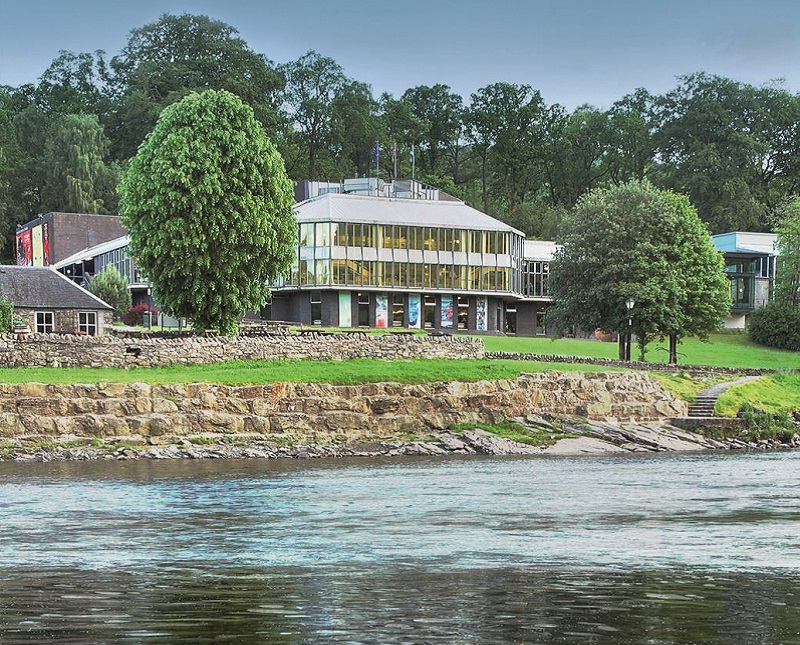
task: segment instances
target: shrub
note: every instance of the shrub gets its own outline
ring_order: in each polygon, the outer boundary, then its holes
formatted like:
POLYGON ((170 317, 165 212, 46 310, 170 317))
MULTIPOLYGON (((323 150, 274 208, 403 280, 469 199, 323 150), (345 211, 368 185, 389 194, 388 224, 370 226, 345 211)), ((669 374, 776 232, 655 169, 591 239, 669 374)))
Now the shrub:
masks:
POLYGON ((96 296, 114 308, 114 317, 118 318, 131 308, 131 294, 126 280, 112 264, 105 267, 102 271, 93 277, 89 286, 91 292, 96 296))
POLYGON ((750 339, 755 342, 766 346, 795 351, 800 351, 800 309, 789 304, 773 301, 753 312, 750 318, 748 330, 750 339))
POLYGON ((158 310, 155 308, 150 306, 145 303, 141 303, 131 307, 122 317, 123 322, 127 325, 132 326, 139 326, 143 325, 145 312, 149 311, 154 316, 158 315, 158 310))
POLYGON ((0 332, 10 332, 13 325, 13 317, 14 308, 12 303, 4 296, 0 296, 0 332))
POLYGON ((785 443, 790 442, 797 431, 791 417, 785 413, 770 413, 754 408, 750 403, 744 403, 739 410, 739 414, 746 422, 746 435, 749 440, 772 439, 777 439, 785 443))

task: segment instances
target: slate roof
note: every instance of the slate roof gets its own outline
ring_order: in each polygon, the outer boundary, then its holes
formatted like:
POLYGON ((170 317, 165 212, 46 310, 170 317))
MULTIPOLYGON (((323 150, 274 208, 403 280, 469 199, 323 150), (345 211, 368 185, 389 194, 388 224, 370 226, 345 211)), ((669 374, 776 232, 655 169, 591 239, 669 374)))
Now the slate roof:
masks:
POLYGON ((52 268, 9 265, 0 265, 0 291, 14 306, 22 308, 55 309, 110 310, 112 307, 52 268))

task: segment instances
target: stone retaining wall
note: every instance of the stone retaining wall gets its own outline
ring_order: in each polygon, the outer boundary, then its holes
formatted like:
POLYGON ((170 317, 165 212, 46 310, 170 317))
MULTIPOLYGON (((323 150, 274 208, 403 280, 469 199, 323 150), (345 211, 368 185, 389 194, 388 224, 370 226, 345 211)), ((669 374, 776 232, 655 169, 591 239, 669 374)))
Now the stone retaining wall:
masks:
POLYGON ((210 433, 263 435, 278 442, 306 444, 378 441, 402 434, 443 430, 458 422, 480 421, 487 422, 543 413, 577 415, 593 419, 652 420, 687 415, 687 403, 675 399, 645 373, 567 373, 549 372, 523 375, 513 380, 438 383, 417 385, 383 383, 354 386, 285 383, 235 387, 206 384, 163 385, 103 383, 86 385, 20 384, 0 384, 0 439, 101 436, 106 437, 145 437, 152 442, 171 441, 175 438, 210 433))
POLYGON ((465 337, 388 334, 383 336, 355 333, 313 334, 278 334, 271 336, 244 337, 128 338, 108 336, 89 337, 34 334, 21 339, 12 334, 0 335, 0 365, 8 367, 112 367, 121 368, 139 366, 146 367, 181 364, 201 364, 237 360, 294 359, 342 360, 357 358, 405 359, 416 358, 482 358, 485 353, 481 339, 465 337))

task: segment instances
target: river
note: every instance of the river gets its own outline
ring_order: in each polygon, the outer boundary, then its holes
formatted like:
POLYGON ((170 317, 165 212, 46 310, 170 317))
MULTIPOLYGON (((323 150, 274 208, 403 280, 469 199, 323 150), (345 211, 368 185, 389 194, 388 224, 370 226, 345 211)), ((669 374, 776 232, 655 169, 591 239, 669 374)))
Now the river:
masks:
POLYGON ((154 643, 539 644, 689 644, 800 644, 800 452, 749 454, 664 454, 586 457, 514 457, 381 460, 269 461, 167 461, 0 463, 0 643, 154 643))

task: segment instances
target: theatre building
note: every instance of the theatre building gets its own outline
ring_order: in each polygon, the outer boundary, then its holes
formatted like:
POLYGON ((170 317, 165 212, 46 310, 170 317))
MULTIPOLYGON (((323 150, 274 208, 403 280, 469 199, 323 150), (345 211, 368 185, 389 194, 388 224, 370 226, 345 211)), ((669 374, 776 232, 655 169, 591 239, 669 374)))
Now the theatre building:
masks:
POLYGON ((268 318, 337 327, 396 327, 450 331, 505 332, 515 324, 515 303, 524 297, 524 234, 444 193, 411 181, 386 183, 371 178, 335 184, 304 182, 305 195, 295 208, 298 224, 298 242, 294 264, 289 274, 274 287, 268 318))
MULTIPOLYGON (((551 300, 547 292, 548 267, 556 246, 551 242, 525 241, 523 233, 436 189, 414 181, 384 182, 375 178, 346 180, 342 183, 300 182, 296 194, 297 242, 293 266, 273 287, 271 300, 264 309, 247 316, 306 325, 349 328, 358 327, 424 329, 443 332, 516 333, 527 336, 546 334, 544 313, 551 300)), ((58 270, 83 285, 106 266, 114 265, 128 280, 135 302, 149 302, 149 285, 128 253, 128 238, 124 235, 79 251, 55 264, 58 270)))

